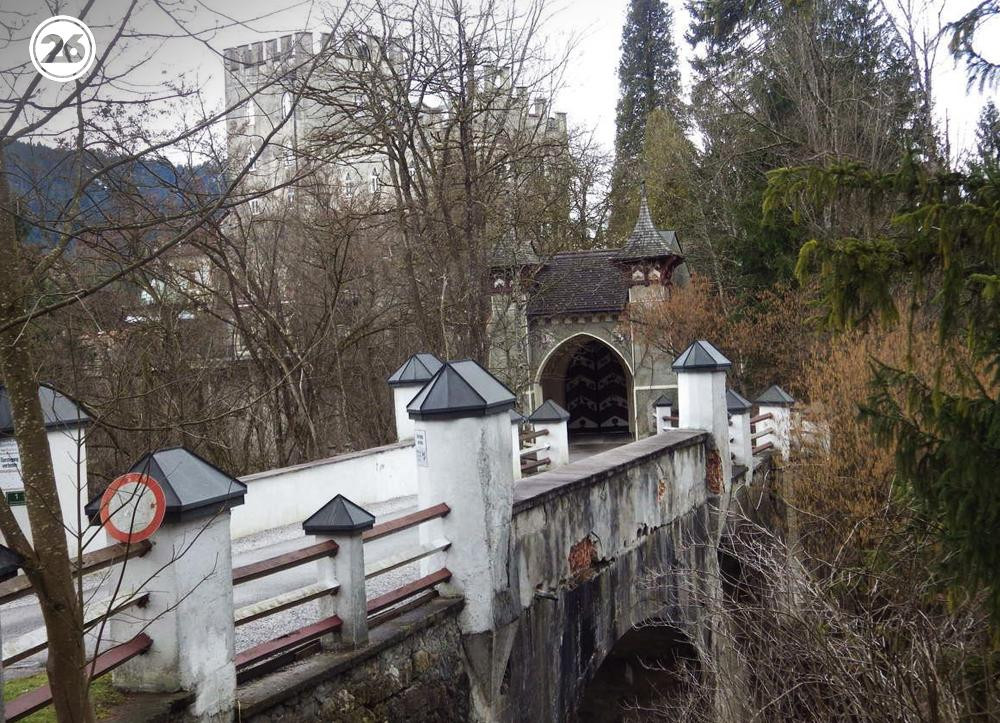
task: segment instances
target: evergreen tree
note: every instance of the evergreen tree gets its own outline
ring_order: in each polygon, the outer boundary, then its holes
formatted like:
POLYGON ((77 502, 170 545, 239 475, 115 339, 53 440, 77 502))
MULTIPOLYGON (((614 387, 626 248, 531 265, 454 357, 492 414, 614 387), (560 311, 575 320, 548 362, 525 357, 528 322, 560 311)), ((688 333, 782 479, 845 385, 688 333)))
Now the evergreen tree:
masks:
POLYGON ((989 170, 995 171, 1000 170, 1000 113, 993 101, 989 100, 983 108, 980 115, 976 131, 977 158, 972 163, 973 169, 982 172, 989 170))
POLYGON ((628 15, 623 29, 619 69, 619 98, 616 111, 615 164, 612 182, 612 208, 611 229, 613 234, 621 236, 629 230, 629 221, 634 222, 634 217, 626 218, 626 207, 633 196, 637 197, 640 177, 639 160, 642 152, 649 115, 655 110, 664 109, 683 125, 684 107, 680 95, 680 73, 678 67, 677 48, 673 40, 673 12, 662 0, 631 0, 628 15))
POLYGON ((636 159, 641 152, 648 116, 655 109, 664 108, 678 119, 682 118, 683 107, 680 98, 680 76, 677 59, 677 49, 672 38, 673 12, 662 0, 631 0, 629 12, 622 34, 621 55, 618 71, 620 94, 616 111, 616 133, 615 148, 618 159, 636 159))
POLYGON ((1000 449, 1000 176, 939 172, 919 163, 911 153, 898 168, 886 174, 857 164, 779 169, 770 174, 764 210, 802 209, 802 198, 818 209, 833 209, 844 196, 887 200, 895 207, 889 228, 857 229, 857 235, 812 239, 802 247, 797 272, 801 280, 818 279, 831 325, 846 328, 876 316, 889 323, 900 317, 896 305, 902 301, 910 315, 908 331, 927 322, 936 325, 942 349, 937 373, 930 379, 919 376, 911 363, 899 368, 876 364, 871 398, 862 411, 877 434, 875 441, 894 445, 897 478, 901 491, 910 496, 927 532, 940 538, 944 574, 971 589, 987 592, 994 619, 1000 626, 1000 548, 994 535, 1000 528, 1000 487, 997 483, 1000 449))

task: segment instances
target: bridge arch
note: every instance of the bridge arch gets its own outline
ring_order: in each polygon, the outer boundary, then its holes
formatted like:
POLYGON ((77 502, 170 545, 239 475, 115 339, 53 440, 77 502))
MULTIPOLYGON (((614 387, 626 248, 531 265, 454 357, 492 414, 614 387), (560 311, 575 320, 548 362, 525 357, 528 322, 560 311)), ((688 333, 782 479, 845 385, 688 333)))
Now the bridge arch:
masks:
POLYGON ((538 367, 535 380, 536 388, 540 389, 542 399, 552 399, 570 412, 569 431, 571 436, 598 435, 635 436, 634 384, 633 370, 625 356, 608 341, 588 332, 579 332, 563 340, 547 353, 538 367))

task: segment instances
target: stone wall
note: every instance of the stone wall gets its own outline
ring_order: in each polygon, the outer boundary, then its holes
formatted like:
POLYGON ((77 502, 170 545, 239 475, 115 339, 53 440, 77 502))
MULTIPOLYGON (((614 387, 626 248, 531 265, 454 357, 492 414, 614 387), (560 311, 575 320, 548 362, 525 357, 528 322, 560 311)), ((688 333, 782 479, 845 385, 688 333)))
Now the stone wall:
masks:
POLYGON ((240 687, 238 720, 256 723, 303 723, 318 721, 353 723, 408 720, 438 723, 469 720, 469 685, 463 666, 460 637, 456 616, 462 601, 438 599, 372 630, 370 644, 360 651, 319 654, 240 687))

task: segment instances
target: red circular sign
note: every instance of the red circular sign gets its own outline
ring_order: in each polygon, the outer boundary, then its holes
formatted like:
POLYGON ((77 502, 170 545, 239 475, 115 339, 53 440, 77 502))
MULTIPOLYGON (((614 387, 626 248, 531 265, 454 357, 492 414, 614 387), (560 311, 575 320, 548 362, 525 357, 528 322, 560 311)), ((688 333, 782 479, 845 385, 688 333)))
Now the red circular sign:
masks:
POLYGON ((114 539, 126 543, 134 543, 147 539, 155 533, 163 521, 166 509, 165 495, 161 486, 152 478, 145 474, 131 472, 116 478, 108 487, 101 498, 100 515, 102 524, 114 539))

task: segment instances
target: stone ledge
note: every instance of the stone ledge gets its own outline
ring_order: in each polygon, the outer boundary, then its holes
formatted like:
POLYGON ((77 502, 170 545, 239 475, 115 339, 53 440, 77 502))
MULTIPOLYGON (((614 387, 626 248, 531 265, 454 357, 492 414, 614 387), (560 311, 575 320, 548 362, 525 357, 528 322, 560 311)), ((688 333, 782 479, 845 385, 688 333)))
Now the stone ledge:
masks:
POLYGON ((462 599, 437 598, 422 606, 371 630, 369 642, 364 648, 346 651, 323 652, 240 686, 237 692, 238 708, 241 719, 248 719, 265 712, 302 693, 310 690, 365 662, 409 637, 426 629, 450 615, 457 615, 465 603, 462 599))
POLYGON ((366 449, 302 463, 282 468, 267 470, 242 476, 238 480, 245 483, 280 475, 290 472, 338 463, 413 446, 414 442, 411 438, 403 441, 366 449))
POLYGON ((637 465, 668 450, 677 450, 704 443, 710 436, 706 430, 679 430, 675 429, 615 448, 525 479, 515 483, 513 511, 515 515, 562 495, 568 494, 582 487, 598 483, 607 478, 637 465))

